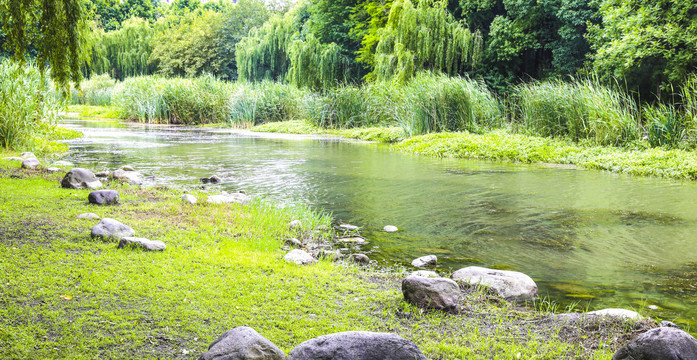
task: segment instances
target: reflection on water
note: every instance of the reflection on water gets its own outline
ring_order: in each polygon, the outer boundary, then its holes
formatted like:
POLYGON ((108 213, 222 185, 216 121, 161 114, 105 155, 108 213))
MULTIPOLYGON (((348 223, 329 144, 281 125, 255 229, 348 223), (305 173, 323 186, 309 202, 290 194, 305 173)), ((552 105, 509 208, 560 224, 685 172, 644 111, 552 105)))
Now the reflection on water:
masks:
POLYGON ((97 171, 129 164, 160 182, 198 186, 198 178, 215 174, 223 178, 222 189, 247 191, 280 202, 302 202, 332 212, 335 218, 363 226, 371 257, 387 264, 408 264, 413 258, 428 254, 437 254, 444 270, 476 264, 526 272, 538 282, 540 293, 564 304, 580 302, 582 308, 590 300, 591 308, 614 307, 634 308, 651 316, 695 325, 697 279, 697 185, 693 183, 630 177, 602 172, 447 159, 430 159, 394 153, 379 145, 281 136, 263 137, 220 130, 175 128, 159 126, 98 127, 88 122, 72 121, 68 124, 86 133, 84 138, 70 142, 72 150, 69 160, 97 171), (390 234, 379 230, 387 224, 398 226, 402 231, 390 234), (647 305, 658 305, 660 310, 648 310, 647 305))

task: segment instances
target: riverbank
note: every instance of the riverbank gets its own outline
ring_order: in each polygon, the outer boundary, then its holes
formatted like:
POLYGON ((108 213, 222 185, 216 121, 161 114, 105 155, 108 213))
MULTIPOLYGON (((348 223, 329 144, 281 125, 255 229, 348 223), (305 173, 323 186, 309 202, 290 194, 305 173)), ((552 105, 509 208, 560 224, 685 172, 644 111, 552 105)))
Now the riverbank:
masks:
MULTIPOLYGON (((404 302, 399 286, 405 274, 375 270, 347 263, 323 261, 306 268, 283 261, 282 238, 299 235, 288 227, 290 220, 300 220, 308 231, 329 227, 330 218, 296 207, 279 208, 257 200, 246 206, 201 204, 193 206, 181 203, 181 192, 165 188, 151 189, 111 183, 107 186, 121 193, 121 205, 100 208, 86 203, 88 190, 68 190, 58 187, 62 174, 18 170, 14 164, 0 160, 0 282, 0 358, 197 358, 224 330, 243 325, 252 327, 287 352, 302 341, 329 333, 351 330, 394 332, 416 343, 430 359, 521 359, 530 358, 553 359, 607 359, 635 333, 646 329, 650 323, 633 324, 601 319, 577 325, 555 321, 545 314, 522 309, 479 292, 465 293, 462 303, 466 310, 458 315, 422 311, 404 302), (89 232, 96 220, 77 219, 78 214, 89 212, 117 219, 138 231, 135 235, 166 242, 168 248, 159 254, 117 248, 114 243, 90 241, 89 232)), ((205 193, 192 193, 202 199, 205 193)))

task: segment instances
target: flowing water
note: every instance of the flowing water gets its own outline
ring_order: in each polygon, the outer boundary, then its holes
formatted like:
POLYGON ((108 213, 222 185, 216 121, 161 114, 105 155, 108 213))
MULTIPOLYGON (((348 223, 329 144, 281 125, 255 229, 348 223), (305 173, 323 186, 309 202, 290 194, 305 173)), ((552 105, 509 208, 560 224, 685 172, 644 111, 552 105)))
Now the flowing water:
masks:
POLYGON ((363 249, 384 265, 407 265, 417 256, 436 254, 443 271, 474 265, 520 271, 530 275, 539 285, 540 295, 549 297, 562 305, 577 304, 580 310, 613 307, 631 308, 653 317, 696 326, 697 311, 697 183, 625 176, 605 172, 455 159, 434 159, 391 152, 386 146, 295 136, 264 135, 209 129, 135 125, 116 125, 69 119, 66 125, 86 133, 84 138, 70 142, 72 151, 67 159, 96 171, 116 168, 127 163, 152 178, 151 182, 199 186, 198 178, 215 174, 224 179, 219 190, 241 190, 282 203, 302 203, 331 212, 335 218, 361 226, 370 243, 363 249), (399 226, 399 233, 387 233, 380 230, 385 225, 399 226))

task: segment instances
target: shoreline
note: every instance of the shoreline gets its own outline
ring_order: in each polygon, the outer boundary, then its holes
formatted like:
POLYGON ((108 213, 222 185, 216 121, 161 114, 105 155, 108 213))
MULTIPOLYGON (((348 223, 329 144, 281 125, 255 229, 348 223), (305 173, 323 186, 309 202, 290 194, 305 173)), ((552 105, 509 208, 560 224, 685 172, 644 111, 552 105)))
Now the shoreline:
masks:
MULTIPOLYGON (((52 321, 36 321, 43 326, 56 329, 53 336, 65 344, 77 347, 86 358, 93 357, 93 347, 104 342, 87 335, 93 345, 80 348, 80 337, 72 337, 59 329, 72 329, 75 322, 98 334, 107 331, 128 334, 135 316, 137 332, 123 338, 146 344, 146 353, 128 346, 126 342, 111 344, 116 350, 133 355, 175 357, 182 349, 161 350, 153 344, 147 345, 148 333, 163 332, 187 339, 182 347, 193 355, 200 354, 221 332, 238 325, 250 325, 285 350, 309 338, 343 330, 391 331, 413 341, 431 358, 454 359, 467 355, 473 358, 491 358, 491 350, 498 358, 513 358, 518 354, 548 358, 577 358, 578 354, 610 359, 613 351, 636 334, 656 325, 604 319, 574 324, 554 320, 554 316, 538 311, 520 309, 514 304, 482 292, 462 293, 466 312, 456 315, 422 310, 405 302, 399 291, 399 282, 406 274, 378 271, 353 264, 339 265, 324 260, 310 266, 300 266, 283 262, 280 240, 289 234, 288 222, 300 216, 310 224, 318 215, 290 209, 274 210, 273 205, 253 204, 249 207, 204 204, 193 206, 182 205, 178 191, 164 188, 155 189, 112 184, 123 196, 122 204, 114 207, 97 207, 84 203, 88 191, 59 189, 56 181, 63 175, 13 169, 1 160, 0 189, 21 188, 6 197, 0 211, 5 234, 15 234, 0 246, 3 271, 3 292, 12 305, 3 312, 6 322, 0 322, 0 336, 8 333, 7 326, 29 337, 10 338, 10 350, 0 347, 0 354, 31 354, 51 358, 52 350, 34 341, 24 343, 21 339, 40 338, 34 326, 21 320, 23 316, 53 313, 52 321), (169 248, 161 253, 117 250, 112 244, 93 241, 82 235, 91 225, 74 215, 88 210, 101 212, 102 217, 114 217, 132 226, 144 237, 165 240, 169 248), (599 328, 592 340, 582 336, 587 325, 599 328), (237 278, 235 268, 255 274, 252 279, 237 278), (21 305, 38 299, 44 302, 37 309, 21 305), (204 296, 195 296, 196 284, 205 285, 204 296), (190 315, 196 313, 208 321, 191 322, 190 315), (40 281, 17 282, 13 276, 23 279, 35 277, 40 281), (44 267, 46 261, 71 266, 44 267), (242 309, 236 300, 241 297, 249 297, 242 309), (108 310, 108 316, 92 311, 94 307, 108 310), (36 194, 33 202, 20 201, 29 194, 36 194), (59 220, 67 223, 57 229, 50 229, 59 220), (269 289, 275 294, 285 299, 269 298, 269 289), (153 309, 153 302, 162 303, 163 309, 153 309), (27 223, 38 229, 37 233, 26 228, 27 223), (461 334, 455 340, 444 333, 461 334), (235 287, 220 281, 234 281, 235 287)), ((110 356, 103 349, 99 356, 110 356)))

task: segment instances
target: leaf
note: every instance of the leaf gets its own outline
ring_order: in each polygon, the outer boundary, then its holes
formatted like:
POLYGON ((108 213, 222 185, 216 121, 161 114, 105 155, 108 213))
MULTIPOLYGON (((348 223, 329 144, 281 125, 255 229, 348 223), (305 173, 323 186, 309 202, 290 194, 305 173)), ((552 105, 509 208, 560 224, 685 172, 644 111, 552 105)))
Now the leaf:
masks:
POLYGON ((61 295, 60 298, 66 300, 71 300, 72 298, 72 296, 68 295, 61 295))

